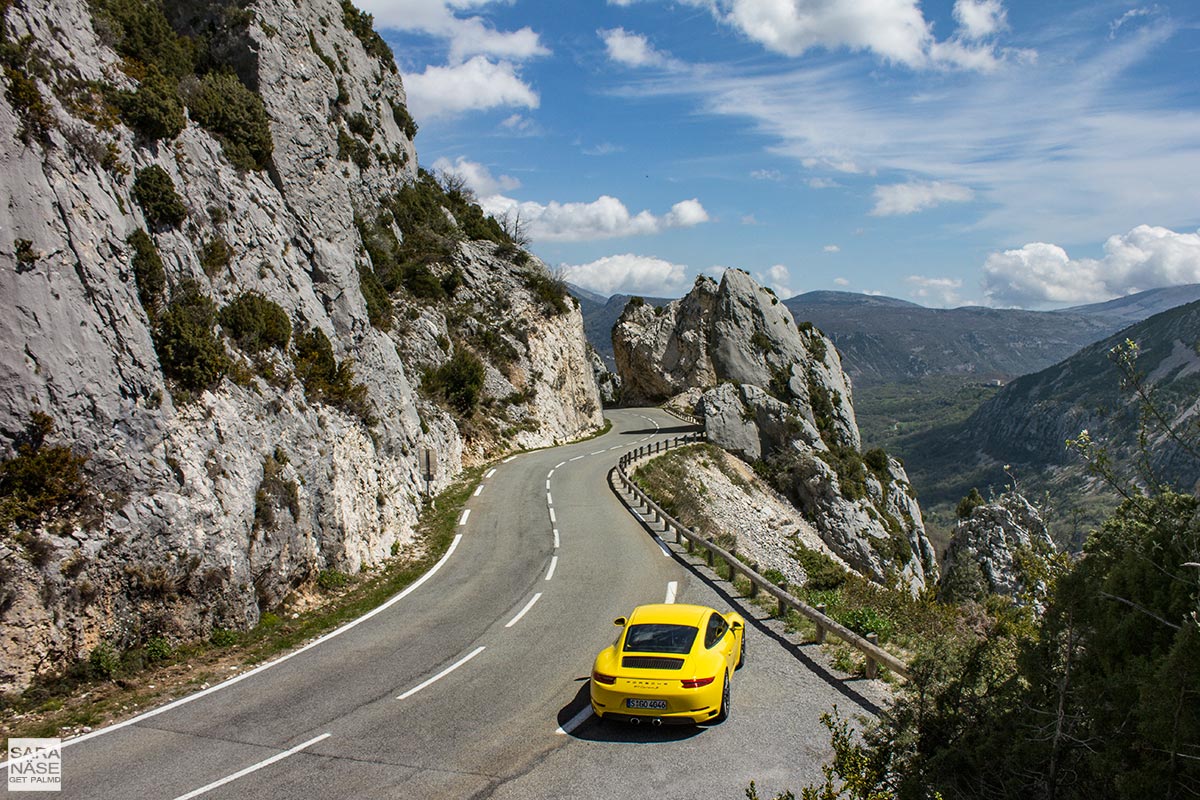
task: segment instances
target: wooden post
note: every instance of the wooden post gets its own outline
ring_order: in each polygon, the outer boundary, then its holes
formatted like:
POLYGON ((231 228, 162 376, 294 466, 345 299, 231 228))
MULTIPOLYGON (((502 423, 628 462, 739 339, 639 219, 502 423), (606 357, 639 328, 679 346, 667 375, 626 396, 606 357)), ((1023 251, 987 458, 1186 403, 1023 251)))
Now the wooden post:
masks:
MULTIPOLYGON (((750 590, 749 594, 751 598, 755 598, 759 592, 759 586, 755 581, 751 580, 750 590)), ((751 568, 755 573, 759 573, 759 566, 757 562, 751 562, 751 568)))
MULTIPOLYGON (((824 643, 826 638, 826 630, 823 624, 816 622, 816 642, 820 644, 824 643)), ((826 609, 826 605, 823 603, 816 605, 816 609, 821 615, 825 615, 826 609)))
POLYGON ((714 567, 715 562, 714 559, 714 554, 711 549, 706 547, 705 550, 705 556, 708 567, 714 567))
MULTIPOLYGON (((783 599, 779 599, 778 604, 777 617, 781 618, 781 619, 786 617, 787 610, 787 605, 783 599)), ((788 585, 786 581, 783 581, 778 584, 779 588, 786 592, 788 589, 788 585)))
MULTIPOLYGON (((876 679, 878 672, 878 664, 871 655, 868 654, 865 666, 865 676, 869 679, 876 679)), ((868 632, 865 638, 873 645, 878 645, 878 638, 877 634, 873 632, 868 632)))

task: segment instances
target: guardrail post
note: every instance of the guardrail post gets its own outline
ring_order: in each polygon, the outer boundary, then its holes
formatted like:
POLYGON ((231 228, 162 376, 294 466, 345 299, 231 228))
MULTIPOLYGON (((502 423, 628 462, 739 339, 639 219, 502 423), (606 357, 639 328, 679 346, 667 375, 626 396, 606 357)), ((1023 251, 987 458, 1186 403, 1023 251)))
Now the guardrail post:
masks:
MULTIPOLYGON (((865 676, 869 679, 876 679, 878 672, 878 664, 869 653, 867 654, 865 668, 865 676)), ((873 632, 868 632, 865 638, 873 645, 878 646, 878 638, 877 634, 873 632)))
MULTIPOLYGON (((817 644, 823 644, 826 639, 826 629, 821 623, 817 622, 816 625, 816 635, 815 639, 817 644)), ((825 615, 826 611, 826 606, 823 602, 816 606, 816 610, 822 615, 825 615)))
POLYGON ((688 554, 694 553, 694 540, 689 536, 686 541, 686 547, 688 554))
POLYGON ((712 550, 706 547, 705 550, 705 556, 707 564, 710 568, 715 566, 714 554, 712 550))
MULTIPOLYGON (((781 619, 785 618, 787 613, 787 605, 783 599, 779 599, 778 602, 777 617, 781 619)), ((788 584, 786 580, 780 582, 776 585, 786 593, 788 590, 788 584)))
MULTIPOLYGON (((759 586, 755 581, 751 580, 749 595, 752 599, 758 596, 759 590, 759 586)), ((759 566, 757 562, 751 562, 750 566, 755 573, 759 573, 759 566)))
POLYGON ((674 530, 675 540, 676 545, 682 542, 682 532, 681 528, 677 526, 673 526, 674 530))

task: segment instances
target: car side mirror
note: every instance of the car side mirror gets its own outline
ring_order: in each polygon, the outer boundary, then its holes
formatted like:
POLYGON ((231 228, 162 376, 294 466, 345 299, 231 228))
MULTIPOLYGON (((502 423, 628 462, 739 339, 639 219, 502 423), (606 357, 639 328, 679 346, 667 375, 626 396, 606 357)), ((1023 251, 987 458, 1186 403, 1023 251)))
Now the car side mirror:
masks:
POLYGON ((732 623, 731 628, 734 630, 739 630, 743 628, 742 623, 736 621, 732 623))
POLYGON ((627 623, 627 618, 623 617, 619 617, 613 620, 613 624, 620 627, 624 627, 627 623))

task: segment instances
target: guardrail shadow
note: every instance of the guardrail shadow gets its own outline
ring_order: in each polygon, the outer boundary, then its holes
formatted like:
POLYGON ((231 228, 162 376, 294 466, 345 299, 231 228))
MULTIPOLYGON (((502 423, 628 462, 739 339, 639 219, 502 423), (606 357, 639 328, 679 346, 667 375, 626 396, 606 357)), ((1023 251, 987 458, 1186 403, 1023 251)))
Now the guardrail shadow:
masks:
POLYGON ((619 435, 679 435, 687 433, 694 433, 703 430, 702 426, 684 423, 680 423, 669 427, 651 428, 644 428, 632 430, 621 431, 619 435))

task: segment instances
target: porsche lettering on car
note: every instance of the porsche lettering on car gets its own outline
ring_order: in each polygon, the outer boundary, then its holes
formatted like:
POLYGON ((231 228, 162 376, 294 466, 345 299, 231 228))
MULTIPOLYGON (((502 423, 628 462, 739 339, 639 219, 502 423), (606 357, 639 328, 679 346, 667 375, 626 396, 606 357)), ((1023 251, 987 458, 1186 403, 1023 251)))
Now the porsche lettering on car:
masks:
POLYGON ((743 665, 745 619, 735 612, 722 613, 704 606, 677 604, 639 605, 629 617, 613 621, 622 628, 614 644, 600 652, 595 660, 591 676, 590 691, 592 710, 599 718, 649 724, 695 724, 710 721, 724 722, 730 712, 730 682, 735 669, 743 665))

